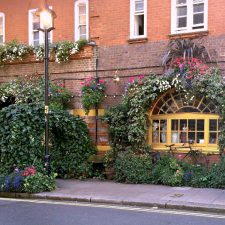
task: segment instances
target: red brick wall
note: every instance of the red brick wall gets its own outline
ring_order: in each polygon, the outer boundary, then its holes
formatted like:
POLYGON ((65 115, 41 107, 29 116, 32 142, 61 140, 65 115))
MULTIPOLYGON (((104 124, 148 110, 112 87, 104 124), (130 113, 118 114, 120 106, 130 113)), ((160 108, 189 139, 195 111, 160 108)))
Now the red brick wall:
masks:
MULTIPOLYGON (((129 37, 129 22, 130 18, 129 13, 130 8, 129 4, 130 0, 112 0, 108 1, 96 0, 89 0, 90 34, 91 39, 95 40, 98 44, 106 46, 126 44, 129 37)), ((0 11, 6 14, 6 41, 16 39, 22 42, 28 42, 28 10, 41 7, 44 1, 45 0, 1 0, 0 5, 0 11)), ((162 40, 167 40, 170 33, 171 9, 171 0, 165 0, 159 1, 157 0, 148 0, 148 40, 151 42, 162 40)), ((52 6, 57 15, 55 22, 55 28, 53 37, 54 41, 65 40, 74 40, 74 0, 48 0, 48 4, 52 6)), ((224 9, 225 9, 225 0, 208 0, 209 4, 209 21, 208 25, 209 35, 217 36, 225 33, 223 22, 225 19, 224 9)))

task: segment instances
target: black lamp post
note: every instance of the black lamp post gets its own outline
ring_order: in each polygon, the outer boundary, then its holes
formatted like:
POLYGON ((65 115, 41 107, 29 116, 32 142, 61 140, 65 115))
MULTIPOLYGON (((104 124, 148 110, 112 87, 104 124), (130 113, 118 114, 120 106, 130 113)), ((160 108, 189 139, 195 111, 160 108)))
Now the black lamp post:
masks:
POLYGON ((50 164, 49 143, 49 74, 48 70, 49 54, 49 50, 48 33, 54 29, 54 18, 56 18, 56 15, 54 11, 50 9, 48 5, 46 4, 45 3, 45 7, 37 12, 37 14, 40 18, 40 31, 44 32, 44 65, 45 85, 45 96, 44 101, 45 99, 45 110, 44 108, 45 114, 45 167, 47 171, 48 174, 50 174, 50 164))

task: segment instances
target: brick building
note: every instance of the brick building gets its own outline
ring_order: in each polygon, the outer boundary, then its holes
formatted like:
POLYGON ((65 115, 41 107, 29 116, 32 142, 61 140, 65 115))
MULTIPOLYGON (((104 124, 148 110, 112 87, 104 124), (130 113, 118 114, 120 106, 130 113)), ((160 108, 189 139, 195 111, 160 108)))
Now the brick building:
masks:
MULTIPOLYGON (((100 108, 102 109, 120 102, 128 77, 142 74, 147 75, 151 73, 162 74, 161 60, 169 41, 173 39, 184 38, 200 38, 203 45, 208 48, 212 58, 211 64, 218 66, 225 74, 225 30, 224 26, 225 16, 223 12, 225 8, 225 0, 165 0, 161 1, 153 0, 66 0, 62 1, 56 0, 49 0, 48 3, 56 13, 55 30, 51 32, 49 38, 51 42, 67 40, 75 41, 83 38, 91 41, 97 45, 85 47, 80 53, 67 63, 58 64, 54 62, 50 62, 49 68, 52 80, 64 80, 67 87, 74 92, 74 113, 82 114, 80 100, 81 81, 88 77, 97 75, 107 81, 107 97, 100 108), (115 75, 121 78, 118 84, 112 81, 115 75)), ((23 43, 37 45, 43 43, 43 36, 37 29, 38 20, 35 16, 35 10, 43 5, 43 0, 0 0, 0 43, 8 42, 15 39, 23 43)), ((0 82, 5 82, 10 79, 28 74, 43 74, 43 62, 28 60, 18 63, 6 63, 0 70, 0 82)), ((99 122, 97 142, 101 150, 108 149, 108 139, 106 133, 106 127, 99 122)), ((91 111, 90 115, 86 119, 90 124, 90 131, 95 139, 95 112, 91 111)), ((104 112, 100 110, 100 115, 104 112)))

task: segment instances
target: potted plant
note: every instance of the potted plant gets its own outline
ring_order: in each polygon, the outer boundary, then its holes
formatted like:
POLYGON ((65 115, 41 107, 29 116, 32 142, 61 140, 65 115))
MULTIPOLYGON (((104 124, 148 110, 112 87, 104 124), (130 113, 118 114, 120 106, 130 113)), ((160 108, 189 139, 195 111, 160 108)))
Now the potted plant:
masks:
POLYGON ((98 106, 103 100, 105 95, 104 90, 105 92, 105 81, 101 79, 100 80, 92 77, 90 78, 85 79, 85 81, 81 83, 83 85, 82 90, 82 97, 81 95, 82 100, 82 104, 86 114, 88 114, 91 108, 94 107, 98 106))
POLYGON ((103 163, 105 170, 104 174, 105 174, 107 179, 112 180, 114 177, 114 163, 115 161, 114 154, 113 150, 108 150, 110 151, 107 151, 104 157, 103 162, 103 163))

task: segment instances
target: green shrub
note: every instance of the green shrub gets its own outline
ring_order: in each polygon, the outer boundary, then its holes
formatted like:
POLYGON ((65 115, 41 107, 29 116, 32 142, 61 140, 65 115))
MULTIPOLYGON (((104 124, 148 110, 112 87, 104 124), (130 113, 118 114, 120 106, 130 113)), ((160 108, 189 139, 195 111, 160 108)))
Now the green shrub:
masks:
MULTIPOLYGON (((12 105, 4 109, 0 110, 0 121, 1 125, 0 130, 0 151, 1 157, 0 174, 10 174, 16 166, 23 169, 28 165, 34 165, 41 171, 44 159, 44 106, 40 104, 19 104, 17 105, 12 105)), ((75 177, 90 175, 91 171, 91 165, 87 163, 87 158, 95 152, 95 151, 88 133, 88 129, 84 121, 78 117, 70 115, 65 111, 52 111, 50 115, 50 154, 52 157, 52 164, 54 171, 58 173, 61 176, 65 176, 68 174, 75 177)))
POLYGON ((163 156, 155 165, 153 168, 152 172, 153 178, 153 183, 169 185, 173 186, 177 185, 181 185, 183 180, 183 170, 176 159, 172 157, 168 156, 163 156))
POLYGON ((86 124, 80 117, 71 115, 64 111, 58 111, 54 113, 50 120, 52 134, 54 138, 52 140, 52 147, 51 151, 52 159, 52 165, 53 167, 60 177, 68 178, 71 177, 81 178, 91 176, 91 171, 92 165, 87 162, 90 156, 96 153, 95 149, 93 145, 89 136, 88 129, 86 124))
POLYGON ((198 165, 193 165, 185 163, 182 163, 181 165, 184 171, 183 182, 183 184, 187 186, 198 187, 208 187, 209 183, 209 173, 208 169, 204 166, 198 165))
POLYGON ((210 170, 209 175, 210 178, 209 187, 218 188, 223 188, 224 190, 225 186, 225 158, 223 157, 220 162, 217 162, 219 163, 213 165, 210 170))
POLYGON ((4 109, 0 110, 0 155, 1 157, 0 174, 9 174, 13 171, 15 166, 23 168, 27 165, 33 165, 35 160, 35 164, 41 164, 42 162, 44 150, 42 143, 43 142, 44 128, 44 112, 43 108, 39 105, 29 104, 21 104, 19 105, 12 105, 4 109))
POLYGON ((48 175, 38 172, 34 175, 25 177, 23 183, 23 191, 27 193, 37 193, 47 191, 51 191, 55 189, 56 188, 55 179, 55 178, 57 174, 52 173, 49 177, 48 175))
POLYGON ((130 152, 121 152, 118 156, 115 162, 115 177, 116 181, 120 182, 135 183, 151 183, 151 178, 152 162, 151 157, 147 154, 143 154, 135 155, 134 153, 130 152))

